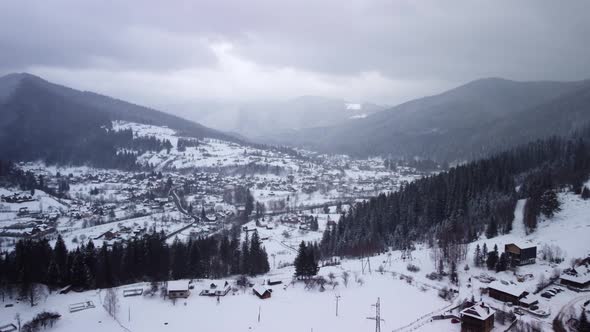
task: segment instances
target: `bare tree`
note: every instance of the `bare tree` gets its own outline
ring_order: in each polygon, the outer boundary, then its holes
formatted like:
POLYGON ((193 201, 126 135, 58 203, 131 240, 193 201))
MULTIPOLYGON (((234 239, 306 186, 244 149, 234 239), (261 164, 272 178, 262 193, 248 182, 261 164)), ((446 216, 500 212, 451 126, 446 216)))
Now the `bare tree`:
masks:
POLYGON ((109 314, 111 316, 112 316, 115 320, 117 315, 119 307, 119 300, 115 290, 112 288, 108 288, 110 289, 107 289, 103 305, 105 309, 109 314))
POLYGON ((350 277, 350 273, 347 271, 343 271, 341 277, 346 288, 348 285, 348 284, 350 277))

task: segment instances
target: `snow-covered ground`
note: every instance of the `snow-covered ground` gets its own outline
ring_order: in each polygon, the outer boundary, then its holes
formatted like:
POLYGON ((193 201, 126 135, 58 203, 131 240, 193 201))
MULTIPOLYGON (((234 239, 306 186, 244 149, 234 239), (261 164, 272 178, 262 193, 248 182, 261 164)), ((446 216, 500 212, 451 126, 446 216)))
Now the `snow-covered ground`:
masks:
MULTIPOLYGON (((10 323, 18 311, 25 320, 42 310, 55 310, 64 315, 55 328, 60 331, 159 331, 163 330, 184 331, 195 329, 202 331, 368 331, 374 331, 375 322, 366 318, 375 315, 373 304, 381 298, 382 330, 388 331, 403 327, 407 330, 434 331, 459 331, 459 324, 452 324, 450 320, 431 321, 429 317, 445 311, 460 300, 473 296, 501 309, 505 305, 482 294, 479 289, 488 286, 472 277, 485 273, 502 280, 517 283, 512 272, 494 273, 472 266, 474 245, 486 243, 491 250, 496 243, 500 249, 509 242, 529 242, 537 245, 554 244, 560 246, 565 253, 565 262, 557 266, 538 259, 537 264, 520 267, 517 274, 533 274, 533 278, 517 284, 524 289, 533 290, 540 275, 550 276, 555 268, 565 268, 571 258, 584 257, 590 252, 590 222, 588 218, 590 203, 572 194, 560 194, 563 209, 554 218, 541 222, 536 232, 527 236, 521 226, 524 201, 520 201, 517 206, 513 233, 490 239, 482 239, 470 245, 467 260, 470 270, 465 272, 461 265, 459 294, 453 302, 447 302, 437 296, 437 290, 449 284, 447 280, 431 281, 424 276, 435 269, 430 257, 431 249, 420 245, 412 254, 412 263, 420 267, 420 272, 409 272, 406 268, 408 261, 401 260, 401 253, 397 251, 370 258, 372 273, 362 271, 363 264, 360 259, 343 260, 341 265, 321 268, 320 274, 326 276, 332 271, 339 283, 337 287, 328 286, 325 291, 306 290, 302 283, 290 284, 293 272, 292 266, 279 268, 278 261, 290 262, 296 253, 290 248, 302 240, 318 240, 322 232, 300 232, 292 227, 266 221, 275 227, 270 230, 259 228, 271 261, 271 271, 267 275, 252 279, 259 284, 270 278, 283 281, 280 285, 270 286, 273 290, 271 299, 261 300, 253 295, 251 290, 235 289, 217 303, 215 298, 198 296, 198 292, 209 284, 210 280, 198 280, 190 297, 175 303, 158 297, 122 297, 123 289, 138 287, 147 288, 147 284, 123 286, 117 289, 120 299, 119 320, 123 328, 110 318, 100 304, 105 292, 100 295, 95 291, 62 295, 50 295, 32 309, 25 303, 16 303, 14 307, 4 308, 0 313, 0 323, 10 323), (67 305, 87 300, 94 301, 96 308, 70 314, 67 305), (341 276, 344 270, 351 272, 348 287, 344 286, 341 276), (336 318, 336 296, 339 296, 339 314, 336 318), (413 277, 411 282, 400 279, 401 275, 413 277), (291 236, 285 239, 282 233, 290 230, 291 236), (272 261, 273 254, 277 260, 275 265, 272 261), (382 265, 384 273, 377 272, 382 265)), ((546 318, 536 318, 526 315, 520 319, 537 321, 550 330, 550 322, 561 308, 578 295, 567 290, 550 300, 540 298, 541 307, 550 309, 551 315, 546 318)), ((338 216, 319 214, 320 230, 326 227, 326 219, 338 216)), ((220 284, 226 280, 217 280, 220 284)))

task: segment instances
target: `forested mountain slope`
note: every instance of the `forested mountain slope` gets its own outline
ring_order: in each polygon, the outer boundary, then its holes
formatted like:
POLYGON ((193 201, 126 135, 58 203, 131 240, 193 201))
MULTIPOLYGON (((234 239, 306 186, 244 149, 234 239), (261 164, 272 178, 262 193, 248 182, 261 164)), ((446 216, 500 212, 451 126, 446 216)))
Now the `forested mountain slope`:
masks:
POLYGON ((438 95, 411 101, 356 121, 337 126, 307 129, 288 133, 275 137, 276 142, 297 145, 328 152, 346 153, 359 156, 376 155, 390 155, 394 157, 420 157, 452 162, 475 159, 550 135, 566 135, 590 120, 590 81, 570 82, 518 82, 494 78, 475 81, 438 95))
MULTIPOLYGON (((129 147, 131 140, 136 140, 131 133, 126 132, 118 133, 111 130, 113 120, 123 120, 169 127, 186 136, 199 138, 204 137, 215 138, 237 142, 241 140, 231 136, 175 116, 89 92, 84 92, 53 84, 28 74, 13 74, 0 78, 0 153, 3 159, 19 160, 43 160, 50 163, 85 164, 102 167, 116 167, 129 168, 135 165, 135 155, 120 152, 119 148, 129 147)), ((150 145, 149 149, 164 148, 164 142, 150 145)))

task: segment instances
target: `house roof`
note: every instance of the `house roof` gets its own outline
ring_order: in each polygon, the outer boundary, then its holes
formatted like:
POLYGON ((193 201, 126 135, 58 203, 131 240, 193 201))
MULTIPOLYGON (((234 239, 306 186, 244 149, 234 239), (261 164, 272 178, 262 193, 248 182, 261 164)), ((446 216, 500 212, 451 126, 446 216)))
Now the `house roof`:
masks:
POLYGON ((489 318, 490 316, 494 315, 495 311, 490 307, 482 302, 474 305, 461 311, 461 315, 464 315, 472 317, 481 320, 485 320, 489 318))
POLYGON ((575 267, 573 273, 564 273, 559 277, 563 280, 582 284, 590 282, 590 267, 583 265, 582 265, 575 267))
POLYGON ((514 245, 518 247, 518 248, 522 250, 525 249, 536 247, 537 245, 531 242, 519 241, 520 242, 516 242, 506 243, 506 245, 514 245))
POLYGON ((172 291, 187 291, 189 288, 189 281, 187 280, 175 280, 171 281, 168 281, 168 284, 167 289, 169 292, 172 291))
POLYGON ((517 285, 511 284, 505 284, 500 281, 494 281, 488 285, 489 290, 490 289, 494 289, 502 292, 516 297, 520 297, 525 291, 526 290, 517 285))
POLYGON ((265 287, 261 285, 257 284, 253 287, 253 291, 257 293, 258 295, 262 295, 266 292, 270 290, 265 287))

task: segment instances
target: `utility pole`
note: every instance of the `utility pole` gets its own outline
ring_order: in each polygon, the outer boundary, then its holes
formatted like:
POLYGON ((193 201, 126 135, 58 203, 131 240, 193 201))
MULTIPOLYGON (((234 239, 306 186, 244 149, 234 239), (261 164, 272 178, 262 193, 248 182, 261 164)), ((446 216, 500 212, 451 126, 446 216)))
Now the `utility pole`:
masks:
POLYGON ((376 322, 375 332, 381 332, 381 330, 380 325, 381 321, 385 321, 380 317, 380 298, 378 298, 376 304, 371 305, 374 306, 376 311, 375 317, 367 317, 367 319, 373 320, 377 321, 376 322))
POLYGON ((261 316, 261 306, 259 306, 258 317, 258 322, 260 322, 261 316))
POLYGON ((339 295, 337 295, 335 296, 336 300, 336 317, 338 317, 338 311, 339 299, 341 296, 339 295))

